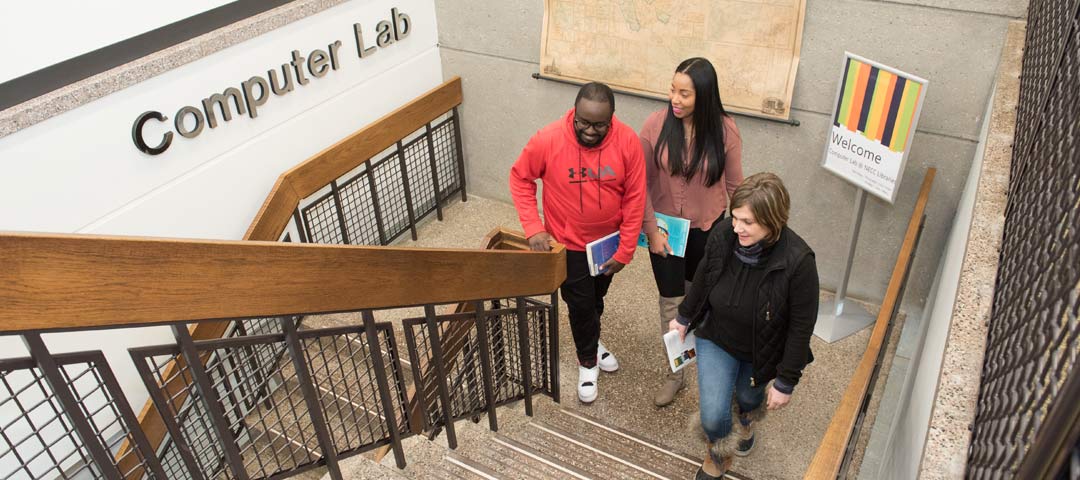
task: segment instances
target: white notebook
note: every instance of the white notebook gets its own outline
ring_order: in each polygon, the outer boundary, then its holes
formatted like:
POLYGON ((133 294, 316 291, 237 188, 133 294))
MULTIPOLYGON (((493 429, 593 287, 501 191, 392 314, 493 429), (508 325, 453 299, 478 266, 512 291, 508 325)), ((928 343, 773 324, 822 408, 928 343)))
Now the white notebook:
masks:
POLYGON ((672 372, 676 372, 696 361, 696 338, 693 331, 688 332, 684 340, 680 341, 678 330, 669 330, 663 337, 669 363, 672 372))

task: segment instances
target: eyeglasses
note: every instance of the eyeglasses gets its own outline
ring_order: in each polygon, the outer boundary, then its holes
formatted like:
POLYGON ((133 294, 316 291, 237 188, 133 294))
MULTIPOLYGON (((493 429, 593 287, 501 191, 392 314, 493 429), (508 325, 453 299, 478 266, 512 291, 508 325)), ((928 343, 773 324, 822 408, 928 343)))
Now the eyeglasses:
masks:
POLYGON ((610 121, 596 122, 591 122, 584 120, 579 117, 575 115, 574 120, 575 127, 581 130, 586 130, 592 127, 594 131, 601 132, 606 130, 610 127, 611 123, 610 121))

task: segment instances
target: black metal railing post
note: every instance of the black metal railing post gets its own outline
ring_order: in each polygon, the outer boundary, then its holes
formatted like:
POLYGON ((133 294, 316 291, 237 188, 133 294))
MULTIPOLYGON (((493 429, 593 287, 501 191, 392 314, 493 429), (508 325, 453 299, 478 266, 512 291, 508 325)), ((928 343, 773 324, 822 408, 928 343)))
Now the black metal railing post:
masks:
POLYGON ((454 135, 457 154, 457 164, 460 181, 461 197, 463 202, 467 202, 466 183, 462 139, 460 128, 460 117, 458 108, 456 106, 452 108, 453 114, 453 119, 454 135))
POLYGON ((406 332, 405 337, 407 350, 411 359, 411 370, 413 374, 414 384, 414 398, 419 408, 421 423, 419 427, 419 431, 430 430, 432 426, 427 406, 427 397, 426 384, 423 380, 423 373, 420 368, 420 358, 413 332, 410 326, 405 326, 406 332))
POLYGON ((447 436, 447 442, 450 449, 456 449, 457 442, 452 409, 451 397, 447 382, 447 375, 445 367, 445 361, 434 306, 429 304, 424 306, 427 327, 429 332, 430 345, 432 352, 432 359, 435 369, 438 390, 447 436))
POLYGON ((441 200, 437 158, 434 146, 434 139, 430 122, 425 125, 426 133, 426 141, 432 175, 432 182, 434 193, 434 198, 437 217, 439 221, 443 220, 442 204, 441 200))
POLYGON ((516 297, 517 322, 519 339, 518 343, 520 351, 520 360, 522 372, 522 379, 524 395, 525 410, 528 417, 533 415, 531 370, 532 366, 529 333, 528 316, 524 297, 516 297))
MULTIPOLYGON (((149 393, 150 398, 159 413, 169 435, 170 441, 177 450, 181 460, 191 476, 192 480, 205 480, 206 476, 200 468, 176 418, 172 413, 179 409, 173 409, 163 390, 167 387, 168 379, 162 379, 165 384, 159 385, 148 365, 137 356, 136 349, 129 350, 135 367, 149 393)), ((175 357, 175 361, 178 365, 182 357, 175 357)), ((191 397, 191 392, 188 397, 190 401, 198 401, 191 397)))
POLYGON ((370 160, 367 165, 366 172, 371 195, 372 205, 376 222, 377 231, 379 236, 379 245, 385 245, 388 243, 383 220, 380 203, 378 196, 378 192, 375 180, 375 173, 370 160))
POLYGON ((181 353, 195 382, 196 387, 208 413, 214 430, 222 444, 225 459, 233 475, 239 480, 248 480, 249 476, 244 466, 241 454, 227 422, 217 391, 213 386, 186 325, 182 324, 172 325, 174 336, 180 347, 181 353))
POLYGON ((298 208, 293 211, 293 219, 295 223, 300 243, 309 243, 308 239, 305 233, 306 228, 298 205, 298 208))
POLYGON ((389 383, 385 375, 386 367, 382 357, 381 345, 373 314, 370 310, 363 310, 362 315, 367 343, 373 366, 383 409, 383 413, 390 438, 396 464, 402 470, 406 465, 399 428, 397 424, 397 416, 390 392, 389 383))
POLYGON ((399 164, 402 178, 404 193, 411 235, 413 242, 418 239, 416 227, 416 217, 412 199, 410 182, 405 157, 404 147, 400 138, 397 142, 397 156, 399 160, 399 164))
POLYGON ((48 350, 39 334, 25 334, 21 336, 37 367, 48 384, 53 394, 60 403, 63 412, 72 426, 75 432, 103 477, 109 480, 118 480, 122 479, 120 471, 113 462, 111 454, 99 440, 90 423, 64 378, 57 363, 48 350))
POLYGON ((483 390, 489 423, 489 427, 491 431, 498 431, 498 425, 496 412, 495 397, 492 380, 492 369, 490 347, 488 336, 487 323, 488 316, 486 315, 483 301, 473 301, 476 317, 475 321, 479 342, 483 390))
POLYGON ((549 334, 549 348, 551 379, 551 387, 552 397, 555 403, 560 403, 560 395, 559 332, 559 292, 557 288, 551 295, 551 308, 548 320, 549 334))
POLYGON ((330 181, 331 191, 333 196, 337 219, 341 230, 342 243, 347 245, 351 244, 346 221, 344 215, 344 203, 341 198, 340 191, 336 181, 330 181))
POLYGON ((320 397, 317 393, 297 333, 296 325, 292 317, 284 316, 279 318, 285 338, 286 346, 290 354, 302 395, 309 412, 310 419, 314 428, 320 448, 331 478, 335 480, 343 480, 338 461, 336 448, 332 440, 323 412, 320 397))

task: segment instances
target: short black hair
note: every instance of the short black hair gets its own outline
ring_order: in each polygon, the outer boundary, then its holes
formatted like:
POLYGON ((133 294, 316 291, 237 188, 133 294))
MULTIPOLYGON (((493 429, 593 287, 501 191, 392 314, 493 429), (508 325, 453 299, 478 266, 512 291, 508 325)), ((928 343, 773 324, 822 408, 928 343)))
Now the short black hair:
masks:
POLYGON ((613 113, 615 109, 615 100, 613 90, 607 85, 600 82, 591 82, 582 86, 579 91, 575 100, 575 107, 584 98, 593 101, 606 101, 611 107, 613 113))

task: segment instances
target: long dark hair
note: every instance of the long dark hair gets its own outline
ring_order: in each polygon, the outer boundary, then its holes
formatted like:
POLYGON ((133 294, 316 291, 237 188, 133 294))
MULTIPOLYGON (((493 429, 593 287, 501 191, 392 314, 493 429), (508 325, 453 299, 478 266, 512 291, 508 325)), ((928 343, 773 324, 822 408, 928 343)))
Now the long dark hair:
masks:
POLYGON ((683 73, 689 76, 695 88, 695 102, 692 120, 696 137, 695 147, 690 159, 683 159, 685 133, 682 121, 675 117, 669 101, 665 119, 654 152, 654 161, 658 169, 662 169, 659 157, 666 147, 668 154, 668 165, 672 176, 680 175, 690 180, 701 170, 703 161, 706 165, 704 184, 709 187, 719 181, 723 173, 726 158, 725 154, 724 121, 726 114, 719 95, 717 76, 714 67, 706 58, 694 57, 683 61, 676 69, 676 73, 683 73))

